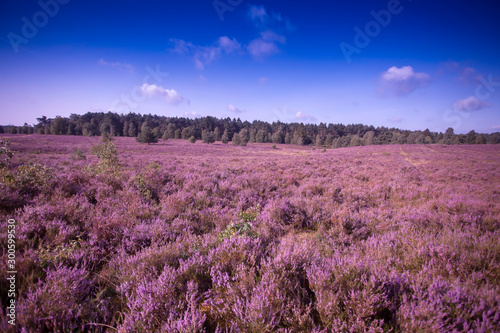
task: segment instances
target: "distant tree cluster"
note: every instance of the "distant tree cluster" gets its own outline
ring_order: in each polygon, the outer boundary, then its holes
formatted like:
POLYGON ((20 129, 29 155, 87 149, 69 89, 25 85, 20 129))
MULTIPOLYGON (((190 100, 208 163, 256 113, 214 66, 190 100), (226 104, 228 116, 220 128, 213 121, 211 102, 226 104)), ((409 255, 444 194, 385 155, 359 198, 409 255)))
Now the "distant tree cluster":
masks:
POLYGON ((73 114, 69 117, 62 117, 48 118, 44 116, 37 118, 38 123, 33 126, 26 124, 22 126, 0 126, 0 133, 27 134, 77 135, 92 136, 106 135, 117 136, 136 137, 139 142, 148 144, 157 142, 160 138, 164 140, 173 139, 184 139, 193 142, 200 140, 208 144, 218 141, 244 146, 248 143, 262 143, 312 145, 317 147, 332 148, 368 145, 405 144, 493 144, 500 143, 500 132, 489 134, 482 134, 471 131, 467 134, 455 134, 453 128, 448 128, 445 133, 440 132, 403 130, 395 128, 377 127, 359 124, 312 124, 275 122, 271 123, 256 120, 252 122, 227 117, 221 119, 209 116, 194 119, 179 117, 169 117, 153 115, 104 113, 89 113, 81 115, 73 114))

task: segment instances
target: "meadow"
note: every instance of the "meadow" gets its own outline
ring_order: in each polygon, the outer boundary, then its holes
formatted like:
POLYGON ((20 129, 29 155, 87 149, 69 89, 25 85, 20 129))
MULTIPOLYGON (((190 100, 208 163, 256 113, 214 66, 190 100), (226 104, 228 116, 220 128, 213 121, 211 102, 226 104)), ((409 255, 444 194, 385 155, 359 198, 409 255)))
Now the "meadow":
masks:
POLYGON ((14 155, 0 170, 1 272, 7 272, 7 220, 16 220, 17 320, 15 331, 6 321, 7 279, 0 280, 3 311, 0 315, 0 331, 38 332, 499 332, 500 323, 500 145, 404 145, 364 146, 324 150, 306 146, 253 143, 243 146, 169 140, 150 145, 136 143, 135 138, 117 137, 110 143, 101 143, 99 137, 4 134, 14 155))

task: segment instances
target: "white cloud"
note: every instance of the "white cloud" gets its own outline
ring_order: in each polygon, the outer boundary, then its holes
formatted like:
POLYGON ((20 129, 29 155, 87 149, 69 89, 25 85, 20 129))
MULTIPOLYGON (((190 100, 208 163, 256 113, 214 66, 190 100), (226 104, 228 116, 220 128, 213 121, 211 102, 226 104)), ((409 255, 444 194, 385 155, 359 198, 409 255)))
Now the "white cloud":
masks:
POLYGON ((481 100, 474 96, 472 96, 465 99, 460 100, 454 103, 453 106, 457 111, 477 111, 481 109, 486 107, 491 106, 491 105, 481 100))
POLYGON ((495 125, 491 127, 493 130, 500 130, 500 125, 495 125))
POLYGON ((227 110, 237 114, 239 114, 243 112, 242 110, 238 108, 231 104, 228 104, 227 109, 227 110))
POLYGON ((288 18, 282 16, 281 13, 273 13, 269 14, 265 7, 262 5, 249 5, 248 10, 248 15, 252 22, 254 23, 255 27, 261 30, 271 29, 276 30, 286 30, 290 31, 294 29, 288 18))
POLYGON ((293 28, 288 19, 283 17, 280 13, 272 13, 270 16, 264 6, 249 5, 248 15, 257 29, 260 30, 260 37, 253 40, 247 45, 247 51, 255 58, 261 60, 265 57, 274 54, 279 53, 280 49, 280 44, 283 45, 286 43, 286 39, 282 34, 283 32, 293 30, 293 28))
POLYGON ((213 45, 204 46, 191 43, 181 39, 170 39, 170 43, 172 44, 171 51, 180 54, 188 54, 193 56, 193 60, 197 69, 204 70, 207 65, 219 59, 224 55, 235 54, 251 54, 255 59, 262 60, 266 57, 280 52, 280 47, 286 43, 286 39, 283 35, 283 32, 290 31, 294 29, 288 19, 277 13, 269 14, 267 10, 262 6, 249 5, 248 14, 261 36, 252 40, 247 44, 242 46, 236 39, 232 39, 226 36, 220 36, 213 45))
POLYGON ((269 17, 265 8, 261 4, 260 6, 254 5, 250 5, 249 7, 248 14, 254 23, 259 26, 265 24, 269 17))
POLYGON ((481 75, 476 69, 465 65, 455 61, 450 61, 443 64, 444 70, 458 76, 455 77, 455 81, 464 84, 470 84, 475 85, 480 83, 480 79, 481 75))
POLYGON ((466 84, 477 84, 479 81, 480 76, 476 69, 475 69, 471 67, 464 67, 460 72, 458 79, 459 82, 466 84))
POLYGON ((415 72, 411 66, 404 66, 400 68, 393 66, 381 75, 381 84, 378 91, 383 94, 390 92, 394 95, 399 96, 407 95, 417 89, 427 86, 430 82, 430 77, 427 73, 419 72, 421 73, 415 72))
POLYGON ((286 44, 286 39, 281 32, 294 30, 288 19, 277 13, 268 14, 267 10, 262 6, 249 5, 248 15, 260 33, 260 37, 253 39, 246 45, 242 46, 236 39, 232 39, 226 36, 220 36, 213 45, 206 46, 196 45, 181 39, 169 39, 172 45, 170 51, 180 54, 189 54, 193 56, 193 60, 197 69, 204 70, 207 65, 226 55, 237 53, 242 54, 247 53, 241 51, 246 51, 256 59, 261 60, 266 57, 280 52, 280 46, 286 44))
POLYGON ((170 50, 176 53, 182 54, 187 53, 189 53, 191 49, 193 49, 195 47, 192 43, 179 39, 173 39, 174 38, 170 39, 170 41, 173 45, 173 46, 170 50))
POLYGON ((398 68, 394 66, 390 68, 389 68, 382 76, 384 80, 391 81, 397 81, 406 80, 412 77, 414 74, 413 68, 410 66, 406 66, 399 68, 398 68))
POLYGON ((261 37, 251 41, 247 48, 249 52, 254 58, 261 59, 267 56, 274 54, 279 53, 280 50, 278 44, 286 44, 286 38, 271 31, 265 31, 261 33, 261 37))
POLYGON ((184 113, 186 117, 196 118, 196 117, 200 115, 197 112, 193 111, 188 111, 184 113))
POLYGON ((228 54, 236 52, 241 49, 241 46, 236 39, 231 39, 226 36, 220 36, 214 45, 208 46, 198 46, 180 39, 169 39, 173 46, 170 51, 181 54, 192 54, 195 64, 198 69, 203 70, 205 66, 218 59, 224 54, 228 54))
POLYGON ((104 58, 100 58, 98 62, 101 65, 120 69, 129 71, 131 74, 134 70, 134 67, 130 64, 129 63, 115 62, 108 62, 103 59, 104 58))
POLYGON ((163 97, 167 103, 175 105, 179 104, 182 102, 187 100, 179 95, 178 92, 173 89, 166 89, 160 86, 154 84, 150 84, 144 83, 140 88, 141 91, 145 96, 150 98, 154 97, 159 96, 163 97))
POLYGON ((395 117, 388 119, 389 122, 394 123, 402 123, 404 120, 404 118, 398 117, 395 117))
POLYGON ((300 111, 295 114, 295 119, 302 121, 311 122, 316 122, 317 120, 315 117, 304 113, 300 111))
POLYGON ((240 49, 241 45, 238 43, 236 39, 231 39, 226 36, 220 36, 218 40, 218 45, 225 53, 229 53, 234 52, 240 49))

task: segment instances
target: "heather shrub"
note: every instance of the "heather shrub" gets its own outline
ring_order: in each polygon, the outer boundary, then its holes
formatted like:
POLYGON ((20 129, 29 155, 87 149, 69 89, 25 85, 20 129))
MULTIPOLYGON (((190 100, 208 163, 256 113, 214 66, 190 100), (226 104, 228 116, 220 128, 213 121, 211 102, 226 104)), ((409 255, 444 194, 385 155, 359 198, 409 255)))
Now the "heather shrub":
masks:
POLYGON ((219 271, 216 267, 212 268, 211 275, 213 286, 206 295, 206 300, 203 304, 203 308, 207 311, 208 317, 214 327, 224 330, 254 332, 271 331, 276 330, 281 318, 281 309, 285 300, 282 293, 275 281, 274 276, 267 272, 259 279, 254 271, 247 268, 243 265, 240 265, 235 275, 231 278, 227 273, 219 271))
POLYGON ((307 331, 314 327, 314 296, 310 292, 304 268, 307 262, 312 256, 311 247, 305 246, 300 246, 288 241, 283 243, 283 249, 263 261, 264 252, 249 252, 251 241, 241 239, 235 242, 224 241, 223 246, 229 250, 228 244, 243 245, 247 248, 243 251, 248 254, 238 256, 242 251, 232 252, 234 255, 226 255, 221 258, 233 258, 230 265, 225 265, 219 259, 216 265, 211 267, 211 275, 213 286, 206 294, 206 299, 203 306, 212 325, 224 329, 248 332, 273 331, 286 327, 291 328, 295 331, 307 331), (248 258, 256 258, 248 262, 244 258, 248 258))
POLYGON ((131 283, 124 282, 123 288, 128 300, 127 305, 129 309, 125 314, 125 321, 122 327, 128 331, 144 331, 153 332, 160 331, 161 327, 179 328, 194 327, 198 330, 206 319, 198 308, 199 298, 198 289, 207 289, 207 284, 209 277, 207 273, 208 266, 206 260, 201 256, 196 254, 188 258, 179 260, 179 265, 177 269, 166 265, 158 278, 146 277, 135 288, 131 283))
POLYGON ((244 238, 238 237, 234 237, 223 240, 216 248, 210 250, 208 259, 211 261, 211 268, 216 266, 218 271, 225 272, 232 276, 236 273, 237 268, 242 265, 249 267, 253 267, 257 268, 264 257, 266 249, 266 244, 259 239, 246 237, 244 238))
POLYGON ((60 191, 62 196, 67 198, 76 197, 84 193, 88 187, 93 177, 88 173, 79 171, 72 171, 58 178, 57 186, 60 191))
POLYGON ((18 189, 12 186, 9 186, 10 180, 5 181, 3 180, 0 183, 0 213, 11 213, 18 209, 23 207, 29 202, 29 198, 19 193, 18 189))
MULTIPOLYGON (((272 151, 268 145, 251 144, 244 149, 225 145, 193 145, 182 139, 167 145, 139 145, 133 138, 119 137, 99 143, 99 149, 88 149, 98 138, 35 136, 11 137, 17 153, 8 167, 0 167, 0 214, 4 220, 16 219, 16 268, 18 272, 18 326, 26 331, 217 332, 443 332, 453 331, 492 332, 499 326, 500 245, 498 238, 500 199, 496 178, 500 163, 498 148, 489 145, 450 147, 433 146, 367 146, 333 150, 324 155, 308 147, 284 146, 272 151), (100 154, 88 157, 88 162, 70 160, 75 148, 100 154)), ((7 251, 0 252, 0 269, 7 271, 7 251)), ((0 245, 6 249, 7 233, 0 233, 0 245)), ((0 281, 2 296, 9 289, 6 281, 0 281)), ((0 331, 4 326, 5 315, 0 315, 0 331)))
POLYGON ((311 227, 310 220, 307 215, 307 212, 302 208, 288 200, 285 199, 278 202, 274 202, 270 205, 266 206, 267 213, 269 217, 273 222, 286 228, 290 227, 296 229, 306 229, 311 227))
POLYGON ((311 288, 317 298, 317 310, 323 327, 336 331, 343 331, 347 330, 381 332, 395 327, 396 314, 399 308, 399 299, 408 292, 404 278, 399 277, 389 278, 374 270, 366 260, 352 256, 345 256, 336 253, 334 257, 325 259, 309 268, 308 273, 311 288))
POLYGON ((74 269, 57 266, 55 269, 47 271, 47 275, 44 281, 41 280, 31 288, 32 289, 19 299, 18 316, 18 325, 38 331, 65 331, 84 330, 86 323, 92 322, 95 310, 91 301, 93 295, 92 290, 92 283, 88 278, 88 273, 82 269, 74 269))
POLYGON ((129 255, 134 254, 155 244, 158 245, 162 245, 168 241, 170 237, 164 228, 169 226, 160 220, 156 220, 152 222, 146 222, 142 224, 133 225, 129 227, 124 228, 123 233, 122 246, 125 252, 129 255), (163 241, 162 237, 167 237, 163 241))
POLYGON ((417 283, 413 286, 411 295, 404 296, 398 320, 399 329, 410 332, 427 332, 444 331, 451 332, 458 331, 491 332, 496 331, 500 324, 500 299, 498 287, 494 293, 483 293, 444 281, 438 278, 427 285, 417 283))
POLYGON ((205 332, 204 325, 206 319, 206 315, 202 313, 201 309, 199 307, 199 301, 201 297, 198 294, 197 287, 193 282, 188 282, 186 296, 184 301, 179 302, 178 307, 182 311, 171 312, 167 322, 162 325, 162 331, 171 332, 205 332))

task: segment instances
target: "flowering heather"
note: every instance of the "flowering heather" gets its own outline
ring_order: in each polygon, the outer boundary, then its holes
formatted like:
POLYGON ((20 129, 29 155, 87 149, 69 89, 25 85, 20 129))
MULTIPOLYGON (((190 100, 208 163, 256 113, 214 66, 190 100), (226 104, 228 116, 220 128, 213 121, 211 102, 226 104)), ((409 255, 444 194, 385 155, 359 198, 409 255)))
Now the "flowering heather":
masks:
MULTIPOLYGON (((36 135, 3 135, 11 141, 12 159, 0 169, 1 272, 7 272, 7 219, 17 220, 17 332, 414 332, 499 332, 500 320, 500 145, 458 146, 424 145, 363 146, 322 151, 303 146, 259 144, 240 146, 171 140, 143 146, 133 138, 116 138, 105 146, 95 137, 36 135)), ((7 280, 0 280, 3 311, 0 317, 0 331, 8 331, 6 308, 7 280)))

